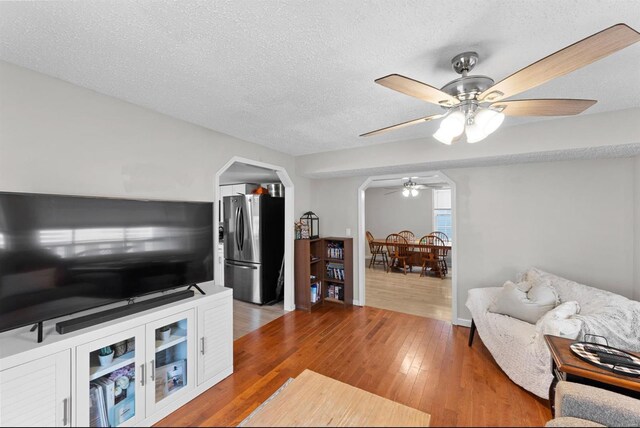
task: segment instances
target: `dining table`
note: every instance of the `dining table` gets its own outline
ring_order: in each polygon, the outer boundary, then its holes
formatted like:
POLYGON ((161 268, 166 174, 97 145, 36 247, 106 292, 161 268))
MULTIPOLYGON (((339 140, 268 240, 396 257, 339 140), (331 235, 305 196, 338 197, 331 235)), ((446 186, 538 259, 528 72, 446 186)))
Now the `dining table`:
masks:
MULTIPOLYGON (((421 249, 427 248, 435 250, 442 249, 446 250, 446 252, 450 251, 452 247, 452 241, 445 241, 444 244, 446 245, 439 245, 420 243, 420 238, 415 240, 410 240, 405 243, 396 242, 392 243, 393 246, 402 247, 408 247, 408 252, 412 254, 410 265, 421 265, 420 257, 421 249)), ((376 246, 380 246, 385 249, 387 244, 386 239, 375 238, 370 242, 376 246)), ((395 266, 392 267, 396 268, 395 266)))
MULTIPOLYGON (((436 248, 445 249, 448 251, 450 251, 452 247, 452 242, 448 241, 443 243, 446 245, 421 244, 418 239, 411 241, 407 241, 407 243, 403 243, 395 242, 392 244, 395 246, 404 247, 408 247, 411 249, 417 248, 415 249, 426 248, 436 248)), ((387 246, 386 239, 375 238, 371 242, 375 245, 387 246)))

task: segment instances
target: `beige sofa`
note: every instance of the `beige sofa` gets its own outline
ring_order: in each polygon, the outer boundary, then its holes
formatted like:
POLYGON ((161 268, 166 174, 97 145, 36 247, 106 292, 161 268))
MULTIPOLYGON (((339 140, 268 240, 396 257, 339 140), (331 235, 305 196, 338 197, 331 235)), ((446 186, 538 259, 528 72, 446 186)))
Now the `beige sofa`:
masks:
MULTIPOLYGON (((500 291, 501 287, 470 289, 466 304, 472 315, 473 325, 485 345, 504 372, 518 385, 544 399, 548 399, 548 392, 552 379, 550 363, 551 357, 543 337, 534 325, 509 316, 489 312, 488 307, 500 291)), ((579 334, 574 339, 581 339, 586 334, 596 334, 607 337, 611 346, 633 351, 640 352, 640 335, 637 330, 640 323, 640 303, 610 292, 581 284, 532 267, 516 280, 542 280, 552 285, 557 292, 561 302, 577 301, 581 308, 579 313, 571 318, 580 320, 581 326, 579 334)), ((469 344, 471 345, 473 336, 471 334, 469 344)))

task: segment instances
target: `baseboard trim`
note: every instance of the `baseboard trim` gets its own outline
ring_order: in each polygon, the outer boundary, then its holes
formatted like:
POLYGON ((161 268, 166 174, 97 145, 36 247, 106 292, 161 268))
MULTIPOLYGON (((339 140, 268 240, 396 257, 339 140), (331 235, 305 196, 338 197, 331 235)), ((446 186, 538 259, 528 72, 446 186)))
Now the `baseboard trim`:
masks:
POLYGON ((470 327, 471 325, 471 320, 464 319, 458 318, 454 324, 459 326, 470 327))
POLYGON ((363 306, 360 302, 359 300, 355 300, 354 298, 353 303, 353 305, 358 306, 363 306))

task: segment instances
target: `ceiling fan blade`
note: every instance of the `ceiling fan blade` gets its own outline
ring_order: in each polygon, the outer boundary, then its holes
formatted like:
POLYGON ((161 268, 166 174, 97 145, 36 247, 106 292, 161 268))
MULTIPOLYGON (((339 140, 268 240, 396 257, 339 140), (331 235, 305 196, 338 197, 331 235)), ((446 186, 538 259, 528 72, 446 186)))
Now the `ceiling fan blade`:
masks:
POLYGON ((564 48, 520 70, 490 87, 479 95, 480 101, 499 101, 540 85, 550 80, 564 75, 594 62, 628 46, 640 40, 640 33, 624 24, 617 24, 564 48))
POLYGON ((387 195, 399 192, 402 189, 398 189, 390 192, 388 192, 383 195, 387 195))
POLYGON ((456 98, 436 88, 416 80, 397 74, 392 74, 375 80, 376 83, 405 94, 428 102, 443 106, 452 106, 461 102, 456 98))
POLYGON ((559 116, 576 115, 581 113, 597 102, 596 100, 574 99, 529 99, 525 100, 500 101, 494 103, 489 107, 501 109, 502 107, 504 115, 513 116, 559 116))
POLYGON ((432 120, 437 119, 444 115, 431 115, 433 116, 428 116, 413 120, 390 126, 366 133, 360 135, 360 137, 363 137, 375 135, 396 129, 399 129, 408 126, 432 120))

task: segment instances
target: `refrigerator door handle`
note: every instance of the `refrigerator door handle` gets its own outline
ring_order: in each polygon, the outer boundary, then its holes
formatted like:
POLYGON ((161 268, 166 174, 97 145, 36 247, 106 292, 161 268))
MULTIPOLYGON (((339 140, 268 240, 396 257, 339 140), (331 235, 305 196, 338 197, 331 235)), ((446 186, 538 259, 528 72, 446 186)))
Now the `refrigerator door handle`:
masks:
POLYGON ((238 206, 235 211, 235 242, 237 251, 240 252, 239 237, 239 217, 240 207, 238 206))
POLYGON ((244 246, 244 210, 242 206, 240 206, 239 210, 239 215, 240 227, 239 232, 240 230, 240 250, 242 253, 244 246))
POLYGON ((226 264, 232 266, 242 269, 246 269, 255 270, 259 268, 255 266, 237 264, 227 261, 225 261, 226 264))

